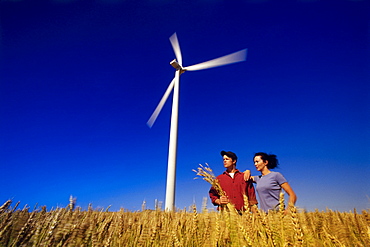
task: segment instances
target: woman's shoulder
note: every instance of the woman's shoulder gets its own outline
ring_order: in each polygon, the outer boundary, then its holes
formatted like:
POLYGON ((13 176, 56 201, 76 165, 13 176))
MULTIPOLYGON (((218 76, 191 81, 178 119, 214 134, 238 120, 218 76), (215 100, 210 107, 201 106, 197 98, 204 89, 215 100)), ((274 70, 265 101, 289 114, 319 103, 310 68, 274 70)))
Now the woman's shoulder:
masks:
POLYGON ((279 181, 280 184, 286 182, 286 178, 279 172, 274 172, 276 171, 272 172, 270 173, 272 173, 272 177, 278 181, 279 181))
POLYGON ((271 171, 271 175, 275 177, 283 177, 282 173, 275 171, 271 171))
POLYGON ((275 171, 271 171, 271 174, 275 176, 279 175, 283 175, 279 172, 275 171))

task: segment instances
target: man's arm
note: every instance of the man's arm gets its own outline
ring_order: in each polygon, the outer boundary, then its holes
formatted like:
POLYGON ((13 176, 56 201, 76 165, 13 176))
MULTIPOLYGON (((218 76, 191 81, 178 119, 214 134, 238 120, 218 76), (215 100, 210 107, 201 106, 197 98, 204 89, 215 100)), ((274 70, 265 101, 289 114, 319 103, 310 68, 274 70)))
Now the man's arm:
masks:
POLYGON ((254 205, 258 204, 256 197, 256 195, 254 187, 252 181, 248 181, 250 182, 247 182, 246 194, 248 198, 249 205, 250 207, 254 205))
POLYGON ((227 197, 228 196, 221 196, 217 193, 216 188, 215 190, 212 186, 209 192, 209 195, 212 203, 214 204, 212 205, 218 206, 223 205, 229 203, 229 201, 227 197))
POLYGON ((243 172, 244 176, 244 180, 247 181, 253 181, 254 183, 254 178, 255 177, 251 176, 251 171, 249 170, 247 170, 243 172))

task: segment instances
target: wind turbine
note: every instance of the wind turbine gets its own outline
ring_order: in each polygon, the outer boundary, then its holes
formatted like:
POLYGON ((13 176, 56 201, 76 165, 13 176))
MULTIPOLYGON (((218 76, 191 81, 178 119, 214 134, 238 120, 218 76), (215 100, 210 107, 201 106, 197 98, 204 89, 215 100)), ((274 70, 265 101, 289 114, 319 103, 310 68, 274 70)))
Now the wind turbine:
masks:
POLYGON ((173 211, 174 206, 175 194, 176 167, 177 145, 178 123, 178 114, 179 92, 179 81, 180 75, 186 71, 193 71, 206 69, 230 64, 245 61, 246 59, 247 49, 241 50, 237 52, 221 57, 191 66, 185 67, 182 66, 182 56, 177 36, 175 32, 170 38, 170 39, 176 58, 169 63, 176 69, 175 76, 169 85, 166 91, 147 123, 147 125, 151 128, 159 114, 173 88, 173 97, 171 119, 170 134, 168 158, 167 179, 166 189, 165 210, 168 211, 173 211))

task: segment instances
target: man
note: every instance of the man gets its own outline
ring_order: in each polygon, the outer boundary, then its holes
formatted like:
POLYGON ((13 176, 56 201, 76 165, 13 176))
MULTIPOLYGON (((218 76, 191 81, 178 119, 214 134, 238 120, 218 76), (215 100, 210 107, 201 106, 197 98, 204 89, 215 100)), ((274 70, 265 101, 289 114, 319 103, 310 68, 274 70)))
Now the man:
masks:
POLYGON ((240 212, 245 210, 244 205, 244 195, 248 197, 249 209, 253 205, 257 204, 255 192, 252 182, 244 180, 244 174, 237 169, 236 168, 237 158, 236 154, 230 151, 221 151, 221 155, 223 158, 223 163, 226 170, 223 174, 216 177, 225 195, 221 197, 214 187, 211 187, 209 193, 212 203, 219 208, 223 205, 225 205, 229 202, 234 205, 236 210, 240 212))

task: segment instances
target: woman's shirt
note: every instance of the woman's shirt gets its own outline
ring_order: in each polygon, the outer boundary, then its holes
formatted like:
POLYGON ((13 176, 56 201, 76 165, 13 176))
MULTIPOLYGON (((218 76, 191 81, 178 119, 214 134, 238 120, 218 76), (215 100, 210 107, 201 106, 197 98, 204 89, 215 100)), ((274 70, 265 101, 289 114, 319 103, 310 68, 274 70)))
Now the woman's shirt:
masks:
POLYGON ((253 177, 256 184, 256 190, 258 194, 259 200, 259 204, 261 209, 266 212, 277 209, 279 205, 279 198, 281 190, 281 185, 287 181, 280 172, 270 172, 269 174, 262 176, 255 176, 253 177))

